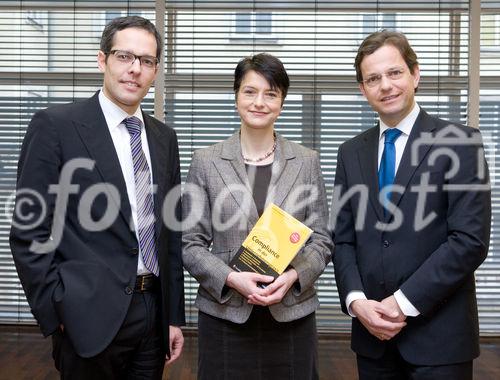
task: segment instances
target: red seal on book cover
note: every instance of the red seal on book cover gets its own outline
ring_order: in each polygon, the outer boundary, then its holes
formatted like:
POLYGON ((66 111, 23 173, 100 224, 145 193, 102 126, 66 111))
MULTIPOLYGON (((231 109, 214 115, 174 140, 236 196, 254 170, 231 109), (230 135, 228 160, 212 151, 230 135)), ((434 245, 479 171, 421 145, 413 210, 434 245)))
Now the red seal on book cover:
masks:
POLYGON ((290 236, 290 240, 292 243, 296 243, 299 242, 300 238, 300 237, 299 233, 295 232, 293 232, 290 236))

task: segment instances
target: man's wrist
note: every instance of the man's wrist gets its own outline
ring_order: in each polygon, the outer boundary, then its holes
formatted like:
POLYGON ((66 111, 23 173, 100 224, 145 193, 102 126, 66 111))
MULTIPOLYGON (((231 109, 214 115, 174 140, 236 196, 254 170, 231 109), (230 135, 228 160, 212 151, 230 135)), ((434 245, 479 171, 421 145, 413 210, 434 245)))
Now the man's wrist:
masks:
POLYGON ((351 317, 356 317, 352 310, 352 303, 357 300, 366 300, 367 298, 363 291, 350 291, 346 298, 346 308, 348 312, 351 317))
POLYGON ((401 288, 394 293, 394 297, 398 306, 402 313, 406 316, 416 317, 417 316, 421 314, 407 298, 401 290, 401 288))

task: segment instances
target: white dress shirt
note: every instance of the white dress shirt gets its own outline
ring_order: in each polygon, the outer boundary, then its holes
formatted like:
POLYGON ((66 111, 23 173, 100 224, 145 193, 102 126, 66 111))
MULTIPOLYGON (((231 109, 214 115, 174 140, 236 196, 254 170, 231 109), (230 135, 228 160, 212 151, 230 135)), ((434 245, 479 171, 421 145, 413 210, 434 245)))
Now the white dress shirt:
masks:
MULTIPOLYGON (((150 153, 146 134, 144 128, 144 122, 140 106, 132 116, 128 114, 109 99, 105 95, 101 88, 99 95, 99 102, 107 123, 119 161, 123 176, 125 181, 128 198, 130 204, 133 222, 134 226, 138 226, 135 181, 132 155, 130 143, 130 135, 123 121, 126 117, 134 116, 140 119, 142 123, 141 139, 142 147, 144 153, 149 167, 151 178, 151 184, 153 183, 152 178, 150 153)), ((138 258, 137 275, 149 274, 151 272, 145 267, 142 256, 142 252, 139 253, 138 258)), ((137 229, 135 230, 138 242, 139 238, 137 229)))
MULTIPOLYGON (((411 112, 398 124, 394 127, 402 131, 401 135, 395 140, 395 173, 396 175, 407 142, 411 131, 420 111, 420 108, 416 102, 411 112)), ((407 298, 400 289, 393 294, 402 312, 407 316, 418 316, 420 313, 407 298)), ((379 120, 380 129, 378 151, 378 168, 380 164, 384 148, 384 142, 385 138, 384 133, 389 127, 381 120, 379 120)), ((358 299, 367 299, 366 295, 361 291, 350 291, 346 298, 346 305, 349 313, 353 318, 354 316, 350 307, 352 302, 358 299)))

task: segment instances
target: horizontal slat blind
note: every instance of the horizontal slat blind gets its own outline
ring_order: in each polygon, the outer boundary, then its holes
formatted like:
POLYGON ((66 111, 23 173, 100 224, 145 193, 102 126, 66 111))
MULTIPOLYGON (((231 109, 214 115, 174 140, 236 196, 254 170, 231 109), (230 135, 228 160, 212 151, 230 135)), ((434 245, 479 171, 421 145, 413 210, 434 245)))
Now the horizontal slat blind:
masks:
MULTIPOLYGON (((448 1, 425 0, 415 1, 242 1, 179 0, 165 2, 165 86, 167 121, 179 134, 182 175, 184 180, 194 150, 213 144, 231 135, 239 126, 232 90, 233 70, 240 58, 264 50, 281 58, 291 78, 292 85, 277 127, 283 135, 319 151, 328 193, 332 190, 338 146, 347 139, 372 126, 376 122, 375 115, 359 93, 352 64, 359 44, 368 33, 383 27, 399 29, 407 34, 419 57, 422 74, 417 100, 429 112, 448 119, 465 122, 468 91, 468 0, 448 1)), ((9 217, 8 200, 13 191, 19 148, 32 112, 49 105, 86 98, 100 87, 102 79, 96 68, 95 58, 102 29, 108 20, 119 15, 139 14, 155 21, 155 1, 1 1, 0 6, 0 183, 0 206, 7 205, 7 212, 0 213, 0 322, 31 322, 32 318, 14 269, 8 244, 9 217)), ((500 84, 497 61, 498 33, 487 32, 483 27, 481 46, 482 72, 481 95, 481 129, 489 131, 488 160, 494 163, 498 127, 497 96, 500 84)), ((477 272, 481 333, 499 333, 500 296, 498 238, 495 230, 498 207, 496 203, 491 248, 487 261, 477 272)), ((330 331, 349 331, 349 319, 341 314, 331 263, 317 284, 322 306, 318 313, 318 327, 330 331)), ((193 304, 197 283, 186 275, 186 305, 190 324, 196 323, 196 311, 193 304)), ((490 16, 500 14, 499 2, 483 1, 483 23, 490 16)), ((152 113, 153 101, 151 91, 144 107, 152 113)), ((498 190, 495 186, 493 201, 498 203, 498 190)), ((492 169, 492 179, 499 176, 492 169)))
POLYGON ((500 158, 499 154, 500 96, 500 2, 482 0, 481 29, 481 60, 480 71, 481 75, 480 96, 480 115, 479 119, 480 129, 486 141, 486 152, 489 165, 492 184, 492 225, 490 247, 489 253, 485 263, 477 271, 476 278, 478 285, 478 301, 481 318, 481 332, 490 332, 498 334, 500 330, 500 238, 499 233, 500 211, 500 158))
MULTIPOLYGON (((374 125, 376 117, 361 95, 355 80, 353 64, 357 48, 366 35, 382 27, 399 29, 406 33, 418 54, 423 76, 418 95, 418 102, 430 112, 452 120, 465 122, 467 93, 468 13, 468 1, 441 2, 341 1, 334 2, 230 1, 168 1, 166 19, 173 19, 172 58, 166 72, 166 97, 167 121, 176 128, 181 142, 182 174, 185 178, 193 151, 222 140, 233 133, 239 126, 232 90, 233 71, 238 61, 243 57, 260 52, 268 52, 277 56, 283 61, 291 78, 291 87, 281 115, 276 126, 278 131, 288 138, 317 150, 320 154, 322 168, 328 192, 332 191, 337 151, 340 143, 374 125), (257 20, 268 19, 267 33, 262 33, 257 20)), ((317 283, 321 306, 318 315, 318 327, 332 331, 349 331, 350 321, 341 312, 331 263, 317 283)), ((190 302, 196 296, 190 293, 198 287, 195 280, 185 276, 190 302)), ((196 322, 196 310, 191 305, 188 313, 190 322, 196 322)))

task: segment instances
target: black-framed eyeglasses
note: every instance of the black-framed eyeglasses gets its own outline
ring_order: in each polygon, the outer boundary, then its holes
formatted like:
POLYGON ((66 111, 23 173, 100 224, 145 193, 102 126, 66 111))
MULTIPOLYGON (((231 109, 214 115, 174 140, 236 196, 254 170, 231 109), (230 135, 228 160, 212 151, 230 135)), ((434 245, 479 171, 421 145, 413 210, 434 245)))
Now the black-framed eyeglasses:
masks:
POLYGON ((154 69, 158 65, 159 61, 157 57, 147 55, 141 56, 136 55, 130 52, 122 50, 112 50, 107 54, 112 54, 118 62, 125 64, 133 64, 137 58, 142 66, 149 69, 154 69))

